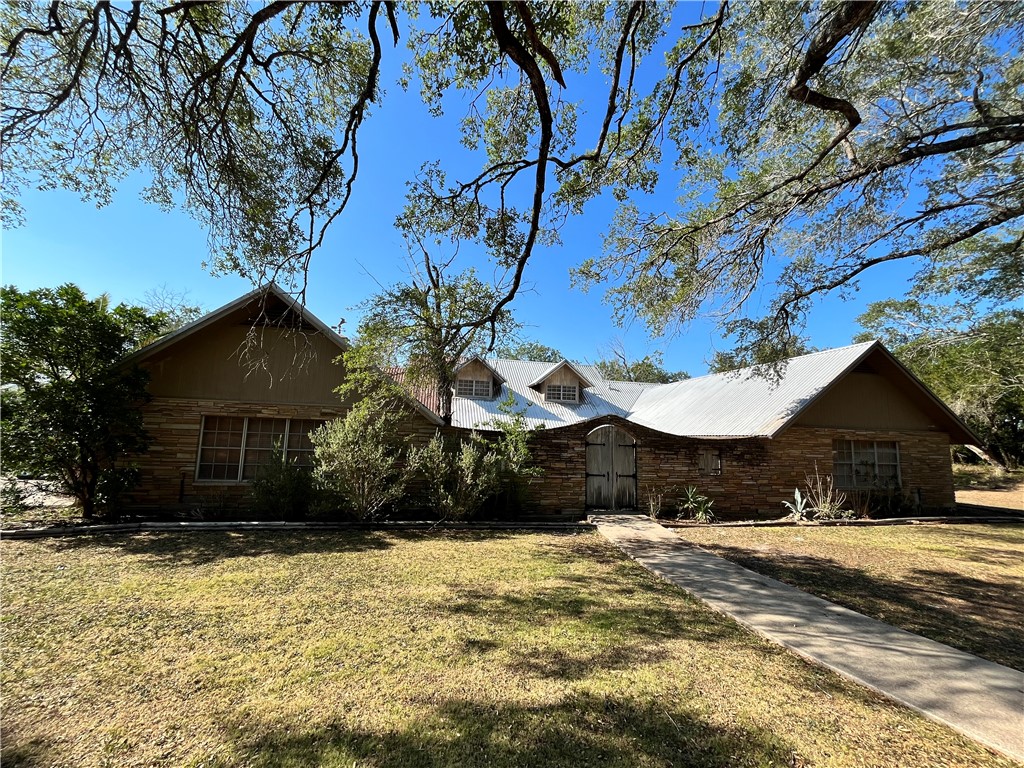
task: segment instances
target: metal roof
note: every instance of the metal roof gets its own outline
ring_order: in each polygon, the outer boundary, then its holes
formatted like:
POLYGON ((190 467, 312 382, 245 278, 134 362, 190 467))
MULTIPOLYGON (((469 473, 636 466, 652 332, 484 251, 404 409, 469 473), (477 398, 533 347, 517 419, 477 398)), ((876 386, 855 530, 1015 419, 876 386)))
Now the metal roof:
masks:
POLYGON ((499 409, 500 403, 512 393, 515 411, 524 410, 527 428, 545 427, 550 428, 566 426, 613 414, 625 418, 636 401, 644 390, 660 385, 646 383, 606 381, 595 366, 573 365, 573 370, 591 385, 582 389, 582 401, 578 403, 546 402, 542 393, 531 388, 531 382, 544 379, 544 372, 556 370, 561 365, 544 362, 493 359, 486 362, 506 381, 494 399, 453 398, 452 425, 458 427, 484 429, 493 428, 493 422, 508 419, 499 409))
POLYGON ((638 400, 628 417, 630 421, 673 435, 697 437, 770 437, 779 433, 806 407, 847 371, 856 366, 879 343, 874 341, 790 358, 774 377, 754 368, 704 376, 646 390, 638 400))

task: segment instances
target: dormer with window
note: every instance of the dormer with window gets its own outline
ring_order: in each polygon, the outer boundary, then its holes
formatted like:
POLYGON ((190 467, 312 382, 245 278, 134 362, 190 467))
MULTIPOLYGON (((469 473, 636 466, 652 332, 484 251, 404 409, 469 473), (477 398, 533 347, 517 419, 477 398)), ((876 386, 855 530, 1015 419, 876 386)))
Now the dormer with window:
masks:
POLYGON ((475 399, 493 399, 498 395, 504 380, 483 358, 476 356, 462 364, 455 372, 455 382, 454 393, 456 397, 475 399))
POLYGON ((580 371, 568 361, 564 360, 553 365, 532 382, 529 386, 539 392, 547 402, 571 404, 582 402, 584 389, 593 385, 590 381, 584 377, 580 371))

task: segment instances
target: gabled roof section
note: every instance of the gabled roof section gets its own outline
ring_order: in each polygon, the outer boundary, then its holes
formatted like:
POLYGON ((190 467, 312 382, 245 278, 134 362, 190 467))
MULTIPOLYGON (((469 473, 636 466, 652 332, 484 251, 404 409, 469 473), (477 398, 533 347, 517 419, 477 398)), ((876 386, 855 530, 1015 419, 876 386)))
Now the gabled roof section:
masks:
POLYGON ((461 363, 455 370, 455 376, 467 366, 475 361, 481 364, 490 371, 493 376, 501 384, 505 384, 505 378, 484 358, 481 355, 477 354, 461 363))
MULTIPOLYGON (((531 382, 542 381, 560 366, 547 362, 493 359, 487 363, 504 378, 506 395, 512 398, 514 411, 523 412, 527 428, 558 428, 610 415, 625 418, 636 400, 645 389, 659 385, 646 383, 609 381, 602 378, 599 371, 593 366, 573 366, 574 371, 584 382, 594 381, 582 403, 545 401, 543 393, 530 386, 531 382)), ((509 417, 499 409, 504 398, 488 399, 454 398, 452 425, 464 428, 493 429, 494 422, 507 421, 509 417)))
POLYGON ((841 378, 868 360, 902 389, 911 391, 920 401, 923 394, 923 406, 950 435, 951 441, 974 443, 978 440, 961 420, 888 352, 880 342, 872 341, 846 347, 818 352, 789 359, 778 378, 768 377, 754 367, 696 378, 645 390, 628 416, 629 420, 656 430, 680 436, 718 438, 775 437, 789 427, 809 406, 820 398, 841 378))
MULTIPOLYGON (((532 381, 527 386, 534 389, 559 370, 564 367, 568 367, 580 380, 584 388, 592 388, 594 385, 587 376, 583 374, 579 368, 567 360, 563 359, 562 361, 551 365, 532 381)), ((598 374, 597 380, 600 380, 600 375, 598 374)))
POLYGON ((337 345, 343 351, 348 348, 348 341, 324 323, 290 295, 273 283, 255 289, 225 305, 139 349, 124 361, 138 363, 167 348, 174 345, 256 302, 267 302, 269 297, 273 297, 284 304, 286 312, 291 312, 302 321, 307 323, 337 345))

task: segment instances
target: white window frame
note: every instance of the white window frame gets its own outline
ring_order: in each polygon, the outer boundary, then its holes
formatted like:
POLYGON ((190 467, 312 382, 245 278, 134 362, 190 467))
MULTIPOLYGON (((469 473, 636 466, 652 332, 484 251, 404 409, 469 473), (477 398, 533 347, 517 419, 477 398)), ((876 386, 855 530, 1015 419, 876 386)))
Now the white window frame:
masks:
POLYGON ((545 400, 552 402, 579 402, 579 386, 574 384, 546 384, 545 389, 545 400), (565 396, 571 392, 572 397, 565 396))
POLYGON ((889 484, 879 484, 879 467, 878 450, 879 444, 889 444, 894 448, 896 473, 895 478, 897 487, 902 487, 902 462, 899 442, 895 440, 860 440, 849 438, 838 438, 833 440, 833 479, 836 483, 836 487, 845 490, 877 490, 887 488, 889 484), (858 450, 856 446, 860 444, 859 455, 867 453, 867 445, 870 444, 872 460, 872 477, 870 482, 858 482, 857 462, 858 450), (851 482, 841 482, 837 468, 839 464, 839 448, 842 443, 848 444, 851 460, 848 465, 850 469, 849 476, 851 482))
POLYGON ((282 437, 282 448, 287 463, 289 451, 293 453, 309 453, 305 451, 289 448, 292 421, 318 421, 322 424, 326 420, 315 418, 294 418, 262 415, 256 416, 233 414, 202 414, 194 476, 194 480, 197 484, 220 485, 227 485, 250 484, 253 480, 243 478, 247 450, 258 450, 247 445, 250 419, 267 419, 284 420, 285 428, 282 437), (207 418, 223 418, 243 418, 241 446, 235 479, 205 478, 200 478, 199 474, 203 456, 203 437, 206 430, 207 418))
POLYGON ((456 382, 455 394, 459 397, 475 399, 490 399, 493 395, 493 391, 492 382, 488 379, 482 379, 458 378, 456 382))

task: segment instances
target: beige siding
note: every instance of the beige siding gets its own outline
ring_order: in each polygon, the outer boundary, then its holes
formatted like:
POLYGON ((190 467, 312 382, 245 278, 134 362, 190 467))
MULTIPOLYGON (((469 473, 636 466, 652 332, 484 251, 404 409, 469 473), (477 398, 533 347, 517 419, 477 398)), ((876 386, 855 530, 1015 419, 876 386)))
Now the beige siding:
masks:
POLYGON ((333 361, 340 353, 339 347, 316 331, 291 331, 274 328, 253 328, 244 322, 220 324, 184 340, 142 364, 150 373, 150 392, 156 397, 221 400, 251 403, 341 405, 339 398, 333 391, 342 381, 342 370, 333 361))
POLYGON ((582 384, 578 376, 568 367, 562 367, 541 383, 541 391, 547 384, 570 385, 574 384, 578 387, 582 388, 582 384))
POLYGON ((932 419, 921 407, 884 377, 873 373, 850 373, 840 381, 800 416, 795 425, 806 426, 867 429, 924 430, 936 428, 932 419))

